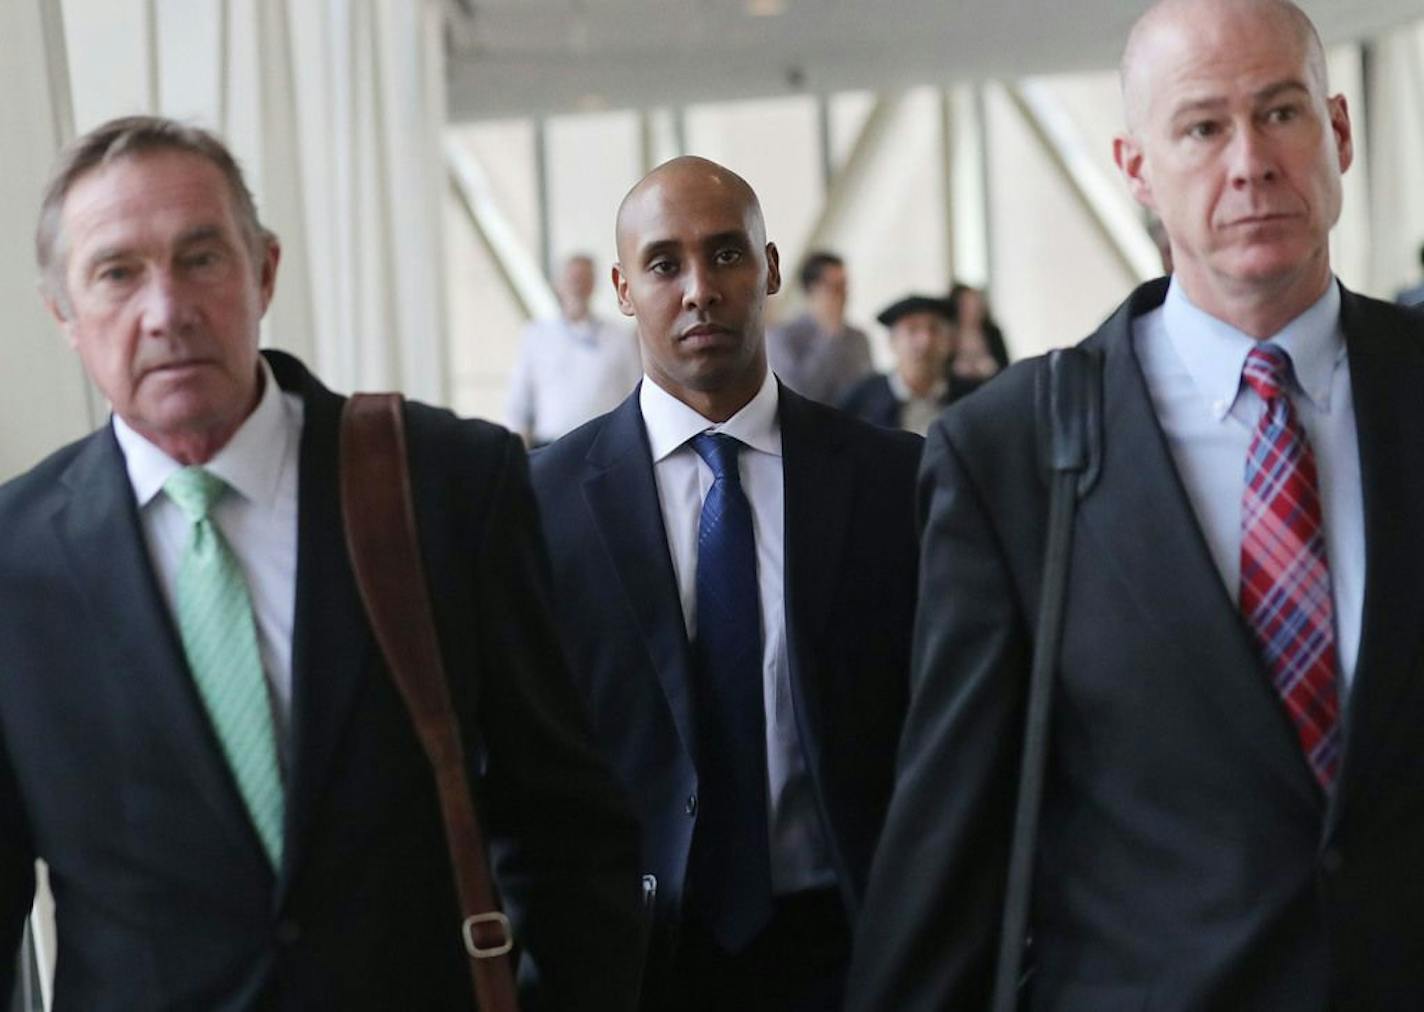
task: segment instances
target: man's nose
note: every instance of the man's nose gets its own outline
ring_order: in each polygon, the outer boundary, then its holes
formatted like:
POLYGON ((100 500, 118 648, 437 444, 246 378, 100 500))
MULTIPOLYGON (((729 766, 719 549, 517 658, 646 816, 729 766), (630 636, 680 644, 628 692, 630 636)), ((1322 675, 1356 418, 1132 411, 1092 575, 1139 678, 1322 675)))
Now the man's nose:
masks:
POLYGON ((144 333, 151 336, 165 336, 180 332, 188 325, 192 317, 191 302, 180 283, 171 272, 158 270, 151 273, 147 279, 142 296, 142 325, 144 333))
POLYGON ((695 261, 689 264, 685 272, 683 303, 685 310, 706 309, 720 301, 720 292, 711 265, 695 261))
POLYGON ((1231 183, 1234 187, 1243 188, 1250 185, 1273 182, 1279 176, 1274 145, 1255 125, 1248 125, 1235 133, 1228 150, 1231 183))

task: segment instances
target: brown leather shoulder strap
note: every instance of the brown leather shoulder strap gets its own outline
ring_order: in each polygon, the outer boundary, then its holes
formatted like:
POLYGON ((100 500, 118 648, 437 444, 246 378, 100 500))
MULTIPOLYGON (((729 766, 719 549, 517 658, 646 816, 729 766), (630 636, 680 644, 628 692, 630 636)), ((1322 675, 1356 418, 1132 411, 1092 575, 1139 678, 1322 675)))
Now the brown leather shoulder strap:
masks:
POLYGON ((460 932, 469 957, 476 1001, 481 1012, 518 1012, 509 954, 513 944, 510 923, 499 907, 472 798, 460 729, 443 666, 421 557, 408 470, 403 404, 400 394, 357 394, 348 400, 342 415, 340 446, 341 497, 348 552, 372 629, 434 770, 448 847, 463 916, 460 932))

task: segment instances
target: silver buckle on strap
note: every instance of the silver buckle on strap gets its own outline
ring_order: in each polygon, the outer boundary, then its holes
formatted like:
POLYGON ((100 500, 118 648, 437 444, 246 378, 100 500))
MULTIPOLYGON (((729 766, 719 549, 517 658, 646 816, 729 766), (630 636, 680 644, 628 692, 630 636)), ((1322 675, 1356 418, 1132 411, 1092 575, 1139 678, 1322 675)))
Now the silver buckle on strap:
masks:
POLYGON ((495 958, 509 953, 513 946, 512 926, 507 916, 501 910, 468 916, 462 924, 462 931, 465 947, 470 956, 477 959, 495 958), (493 946, 481 947, 475 939, 474 928, 482 924, 499 924, 503 940, 493 946))

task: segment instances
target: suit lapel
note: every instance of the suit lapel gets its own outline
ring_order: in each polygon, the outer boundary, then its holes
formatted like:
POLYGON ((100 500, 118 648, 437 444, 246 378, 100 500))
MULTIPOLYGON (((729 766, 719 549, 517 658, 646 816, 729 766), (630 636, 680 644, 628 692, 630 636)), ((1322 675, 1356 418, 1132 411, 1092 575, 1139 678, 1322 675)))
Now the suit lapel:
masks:
POLYGON ((609 417, 588 452, 583 491, 605 547, 611 557, 687 753, 696 757, 696 736, 691 693, 690 652, 678 589, 669 551, 645 428, 642 420, 637 389, 609 417))
POLYGON ((150 725, 145 738, 171 746, 173 761, 193 782, 210 815, 226 825, 228 839, 246 839, 253 859, 261 861, 261 845, 189 672, 175 627, 151 566, 123 456, 110 426, 92 435, 63 478, 71 493, 67 505, 55 515, 55 530, 68 568, 89 608, 95 628, 105 630, 118 649, 133 694, 141 697, 132 710, 150 725))
POLYGON ((1078 529, 1085 537, 1074 558, 1107 566, 1125 586, 1125 593, 1114 597, 1136 611, 1139 618, 1161 638, 1165 655, 1181 657, 1178 667, 1195 673, 1191 682, 1218 712, 1223 727, 1233 731, 1302 802, 1319 811, 1323 803, 1287 716, 1258 661, 1246 631, 1220 577, 1173 462, 1133 347, 1131 319, 1161 302, 1166 285, 1142 289, 1099 332, 1096 342, 1104 354, 1104 457, 1099 485, 1081 502, 1078 529))
POLYGON ((804 752, 809 760, 820 754, 818 715, 822 712, 820 687, 815 678, 815 644, 821 640, 832 611, 854 496, 855 475, 852 460, 826 427, 817 425, 812 408, 803 398, 781 386, 779 415, 782 429, 784 493, 784 593, 790 675, 804 752))
POLYGON ((372 639, 347 556, 339 496, 338 454, 339 422, 343 400, 324 388, 293 358, 267 353, 281 387, 304 396, 304 417, 299 460, 297 567, 292 653, 293 689, 287 800, 286 858, 277 893, 280 902, 304 853, 306 829, 333 761, 358 687, 375 658, 372 639))
POLYGON ((1417 742, 1417 727, 1399 725, 1400 715, 1419 711, 1405 702, 1409 694, 1424 691, 1420 659, 1421 630, 1424 626, 1424 603, 1418 590, 1424 567, 1424 441, 1421 437, 1419 391, 1424 388, 1424 358, 1416 333, 1406 331, 1396 318, 1346 291, 1342 305, 1342 325, 1346 335, 1361 469, 1366 552, 1366 574, 1361 641, 1354 681, 1345 706, 1345 751, 1331 823, 1337 824, 1345 806, 1389 775, 1386 760, 1394 735, 1406 733, 1417 742))

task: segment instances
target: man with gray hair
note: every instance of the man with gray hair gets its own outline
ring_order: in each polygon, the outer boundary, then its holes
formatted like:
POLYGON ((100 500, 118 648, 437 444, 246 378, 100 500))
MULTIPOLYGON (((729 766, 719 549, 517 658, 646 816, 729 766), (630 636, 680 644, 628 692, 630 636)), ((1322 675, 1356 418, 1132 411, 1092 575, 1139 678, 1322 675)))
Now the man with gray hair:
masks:
MULTIPOLYGON (((1117 163, 1134 197, 1164 221, 1175 274, 1143 286, 1085 343, 1103 376, 1098 479, 1078 503, 1051 710, 1021 1006, 1040 1010, 1424 1008, 1424 803, 1424 747, 1424 536, 1424 321, 1345 289, 1331 273, 1328 247, 1354 145, 1345 99, 1328 94, 1322 45, 1306 15, 1286 0, 1162 0, 1144 14, 1129 37, 1122 71, 1127 130, 1114 144, 1117 163)), ((929 433, 920 484, 924 534, 911 701, 892 800, 858 929, 848 1008, 864 1012, 985 1008, 999 943, 1024 729, 1030 660, 1039 644, 1048 496, 1038 460, 1034 387, 1042 362, 1020 363, 978 395, 951 407, 929 433)))
MULTIPOLYGON (((215 136, 169 120, 139 116, 103 124, 65 150, 44 200, 36 242, 46 304, 114 413, 110 422, 0 489, 0 922, 0 947, 14 947, 33 894, 35 858, 48 862, 58 921, 56 1008, 471 1009, 468 963, 432 772, 371 634, 346 554, 338 489, 338 424, 344 402, 288 354, 258 351, 259 324, 274 291, 281 247, 260 221, 236 163, 215 136)), ((520 442, 504 430, 411 402, 405 413, 415 508, 441 645, 503 903, 513 922, 526 1009, 629 1009, 639 974, 635 831, 610 776, 595 754, 547 612, 547 569, 520 442)))

